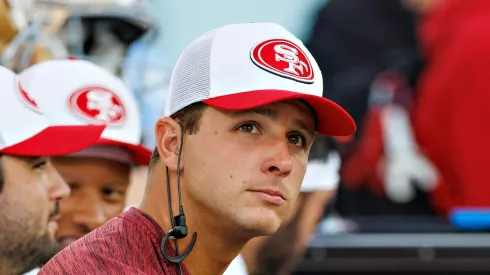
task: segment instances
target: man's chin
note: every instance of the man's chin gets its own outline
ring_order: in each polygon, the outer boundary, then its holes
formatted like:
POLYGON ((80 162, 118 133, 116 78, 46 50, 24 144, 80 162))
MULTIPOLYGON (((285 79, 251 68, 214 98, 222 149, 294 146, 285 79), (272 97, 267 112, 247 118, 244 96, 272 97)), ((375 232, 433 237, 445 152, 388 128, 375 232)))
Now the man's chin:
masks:
POLYGON ((48 232, 42 237, 31 241, 29 249, 31 252, 28 256, 24 256, 25 262, 32 262, 31 269, 45 264, 53 257, 59 252, 61 251, 61 247, 59 243, 55 241, 55 240, 48 232))
POLYGON ((268 236, 274 234, 279 228, 281 224, 280 220, 277 216, 273 217, 257 217, 256 215, 256 217, 248 219, 247 224, 242 227, 247 228, 254 237, 263 236, 268 236))

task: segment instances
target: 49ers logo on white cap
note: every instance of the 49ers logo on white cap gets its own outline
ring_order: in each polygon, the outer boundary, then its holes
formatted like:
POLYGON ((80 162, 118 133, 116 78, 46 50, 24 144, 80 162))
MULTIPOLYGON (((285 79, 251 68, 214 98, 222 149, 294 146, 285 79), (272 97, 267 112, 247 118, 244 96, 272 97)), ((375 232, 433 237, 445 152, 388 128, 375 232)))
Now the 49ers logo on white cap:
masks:
POLYGON ((117 125, 124 124, 126 120, 126 111, 121 101, 115 93, 108 89, 101 87, 88 87, 77 90, 75 93, 73 93, 69 99, 69 105, 72 110, 79 115, 93 121, 101 122, 108 125, 117 125))
POLYGON ((251 58, 254 63, 261 68, 275 74, 301 82, 310 84, 314 82, 314 72, 311 64, 305 52, 298 46, 289 40, 281 39, 271 39, 262 42, 253 47, 251 51, 251 58))
POLYGON ((19 94, 23 103, 25 103, 27 107, 34 111, 38 113, 42 113, 41 112, 35 100, 31 98, 29 94, 24 90, 19 82, 18 84, 18 88, 19 94))

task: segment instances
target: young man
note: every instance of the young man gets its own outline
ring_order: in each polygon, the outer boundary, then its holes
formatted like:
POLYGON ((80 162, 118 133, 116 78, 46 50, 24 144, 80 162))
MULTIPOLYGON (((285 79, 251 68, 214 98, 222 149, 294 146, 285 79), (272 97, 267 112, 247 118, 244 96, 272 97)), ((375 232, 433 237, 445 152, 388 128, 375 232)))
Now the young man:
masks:
POLYGON ((71 195, 60 203, 60 216, 57 240, 65 247, 122 212, 125 205, 126 194, 130 181, 132 168, 136 165, 148 165, 151 157, 151 151, 141 145, 141 125, 138 107, 133 95, 121 80, 102 67, 83 60, 53 60, 40 63, 29 68, 19 75, 19 87, 28 92, 39 101, 53 101, 52 104, 59 107, 59 115, 65 117, 80 118, 105 124, 106 128, 96 144, 84 150, 52 159, 54 165, 71 188, 71 195))
POLYGON ((171 78, 165 116, 156 122, 155 129, 157 148, 151 163, 144 197, 139 209, 132 208, 100 227, 66 248, 41 269, 40 274, 221 274, 251 238, 273 234, 291 213, 305 173, 309 150, 315 133, 338 136, 351 135, 356 129, 352 119, 341 107, 322 97, 322 76, 315 61, 301 41, 281 26, 270 23, 248 23, 225 26, 207 33, 193 42, 180 57, 171 78), (194 234, 187 237, 187 231, 194 234), (175 237, 175 242, 167 240, 175 237))
POLYGON ((0 274, 11 275, 21 274, 45 263, 61 249, 55 239, 59 212, 58 202, 69 195, 70 190, 51 163, 49 156, 67 154, 81 150, 95 143, 104 129, 104 125, 87 125, 81 120, 64 123, 54 116, 43 115, 40 111, 50 107, 49 103, 41 108, 31 108, 32 105, 38 106, 28 95, 19 91, 15 85, 16 81, 16 75, 5 67, 0 67, 0 81, 2 88, 0 95, 0 247, 0 274))

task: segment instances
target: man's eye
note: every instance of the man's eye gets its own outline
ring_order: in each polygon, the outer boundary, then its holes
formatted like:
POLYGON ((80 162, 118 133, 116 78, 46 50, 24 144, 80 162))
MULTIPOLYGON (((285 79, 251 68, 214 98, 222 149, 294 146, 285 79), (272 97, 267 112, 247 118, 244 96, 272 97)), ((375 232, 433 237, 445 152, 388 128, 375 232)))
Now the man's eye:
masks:
POLYGON ((247 123, 238 127, 238 130, 243 132, 254 133, 259 133, 258 128, 257 126, 251 123, 247 123))
POLYGON ((304 147, 306 144, 305 139, 302 135, 295 133, 287 136, 287 139, 288 143, 301 147, 304 147))
POLYGON ((116 190, 117 189, 109 188, 103 188, 102 187, 101 192, 105 199, 109 200, 110 201, 120 201, 124 200, 125 196, 125 192, 116 190))
POLYGON ((34 165, 33 166, 34 169, 40 169, 45 167, 47 163, 47 162, 48 161, 44 160, 42 161, 41 161, 37 163, 34 165))
POLYGON ((112 189, 107 188, 103 188, 102 191, 103 195, 106 196, 111 196, 116 194, 116 191, 112 189))

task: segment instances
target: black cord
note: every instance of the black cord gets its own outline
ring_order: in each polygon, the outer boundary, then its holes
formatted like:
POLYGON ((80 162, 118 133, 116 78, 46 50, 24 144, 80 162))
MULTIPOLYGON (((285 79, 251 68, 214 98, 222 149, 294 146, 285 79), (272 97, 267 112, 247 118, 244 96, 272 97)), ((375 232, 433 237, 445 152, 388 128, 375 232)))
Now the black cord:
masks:
POLYGON ((177 174, 178 180, 177 178, 178 184, 177 183, 178 188, 179 206, 179 215, 184 215, 181 192, 180 181, 180 163, 182 154, 184 138, 184 128, 182 123, 180 122, 177 123, 179 124, 181 131, 181 136, 179 149, 178 160, 178 167, 177 174))
POLYGON ((173 217, 173 213, 171 201, 170 185, 169 176, 169 170, 167 166, 166 169, 166 176, 167 190, 168 202, 169 212, 169 216, 171 223, 173 229, 175 227, 175 223, 173 217))
MULTIPOLYGON (((167 166, 166 169, 167 177, 166 175, 167 187, 168 199, 169 213, 169 217, 171 222, 172 228, 175 228, 176 227, 175 222, 173 218, 173 213, 171 201, 170 186, 169 175, 169 171, 167 166)), ((176 238, 174 241, 174 243, 176 251, 176 256, 178 256, 179 255, 178 242, 176 238)), ((179 262, 180 275, 184 274, 182 272, 181 265, 179 262)))
MULTIPOLYGON (((177 184, 178 188, 179 206, 179 215, 184 215, 183 206, 181 197, 180 178, 180 165, 182 152, 183 148, 184 134, 184 128, 182 123, 178 121, 181 131, 181 136, 180 140, 178 157, 177 166, 178 164, 177 171, 177 184)), ((171 222, 172 228, 175 228, 176 226, 174 219, 171 200, 170 182, 169 177, 169 170, 166 166, 166 175, 167 191, 168 201, 169 213, 169 217, 171 222)), ((177 238, 174 241, 176 252, 176 256, 179 256, 178 242, 177 238)), ((181 275, 183 274, 181 262, 178 263, 180 274, 181 275)))
MULTIPOLYGON (((178 163, 177 172, 177 177, 178 185, 177 183, 178 188, 179 208, 179 215, 184 215, 183 205, 182 202, 180 178, 181 178, 180 173, 180 165, 183 147, 184 137, 184 128, 182 123, 178 122, 179 125, 181 130, 181 137, 180 141, 178 158, 177 165, 178 163)), ((177 238, 175 241, 176 253, 177 257, 179 255, 177 238)), ((178 263, 180 275, 182 275, 183 274, 181 262, 178 263)))

